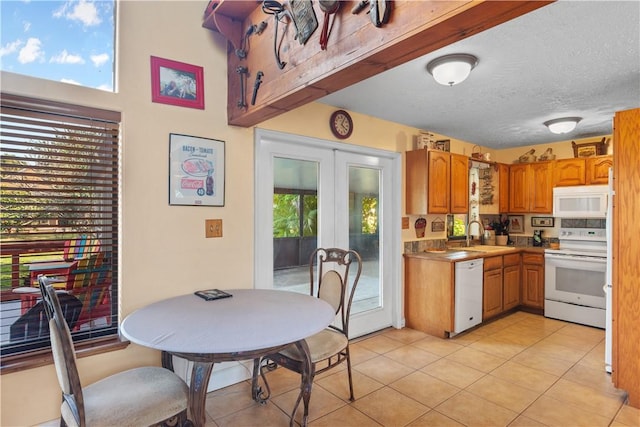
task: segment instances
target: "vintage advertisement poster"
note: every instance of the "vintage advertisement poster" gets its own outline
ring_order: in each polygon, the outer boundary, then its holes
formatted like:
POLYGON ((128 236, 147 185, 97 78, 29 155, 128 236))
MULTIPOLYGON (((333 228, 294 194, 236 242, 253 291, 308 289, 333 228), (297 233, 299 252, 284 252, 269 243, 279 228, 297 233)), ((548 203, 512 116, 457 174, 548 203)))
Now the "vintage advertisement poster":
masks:
POLYGON ((169 190, 169 205, 214 206, 224 206, 224 165, 225 155, 224 142, 219 140, 175 134, 170 134, 170 154, 169 165, 170 169, 169 190))

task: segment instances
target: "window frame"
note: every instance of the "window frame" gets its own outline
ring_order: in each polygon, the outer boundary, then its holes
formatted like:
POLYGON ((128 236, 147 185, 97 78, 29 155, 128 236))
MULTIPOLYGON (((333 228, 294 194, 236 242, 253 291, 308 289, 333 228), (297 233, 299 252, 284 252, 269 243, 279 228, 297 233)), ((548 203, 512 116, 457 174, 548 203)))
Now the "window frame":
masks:
MULTIPOLYGON (((70 148, 60 148, 55 144, 35 152, 40 154, 29 159, 34 163, 29 168, 29 172, 38 175, 31 170, 40 167, 46 171, 41 174, 50 172, 46 166, 57 156, 67 156, 76 149, 93 149, 98 159, 87 158, 80 160, 72 157, 67 161, 58 159, 61 168, 68 167, 67 172, 83 162, 88 168, 80 174, 71 174, 69 178, 62 178, 64 185, 67 181, 84 180, 92 199, 97 193, 101 200, 88 202, 87 209, 92 212, 83 214, 87 229, 105 236, 101 250, 109 252, 108 270, 111 274, 109 291, 111 308, 110 324, 96 328, 92 322, 87 329, 72 332, 78 356, 82 357, 125 347, 129 343, 120 339, 118 303, 119 283, 118 279, 119 263, 119 243, 121 208, 120 152, 121 146, 121 113, 102 109, 5 93, 0 93, 0 101, 2 108, 2 131, 7 133, 2 138, 3 151, 11 146, 14 153, 22 147, 27 149, 42 142, 39 137, 31 137, 44 127, 59 140, 63 136, 70 141, 70 148), (86 130, 86 137, 65 133, 77 123, 82 123, 86 130), (93 162, 99 162, 100 171, 93 171, 93 162), (43 126, 36 123, 40 118, 45 118, 43 126), (51 149, 51 157, 42 154, 51 149), (14 135, 24 131, 24 137, 14 135), (60 123, 60 131, 55 123, 60 123), (106 187, 101 192, 98 187, 106 187), (99 208, 98 215, 93 212, 99 208)), ((31 343, 29 339, 5 346, 3 342, 0 369, 2 374, 52 363, 49 338, 43 334, 31 343)), ((17 184, 14 188, 26 190, 27 198, 37 191, 27 185, 17 184)), ((36 180, 35 185, 55 193, 55 186, 48 187, 36 180)), ((7 170, 3 170, 3 174, 12 168, 9 161, 20 156, 15 153, 7 162, 7 170)), ((62 217, 58 228, 67 229, 66 217, 62 217)), ((51 196, 52 206, 61 201, 61 196, 51 196)), ((71 208, 61 208, 65 216, 71 208)), ((77 134, 83 135, 84 130, 78 130, 77 134)), ((30 243, 25 239, 16 242, 30 243)), ((78 230, 74 228, 73 233, 80 234, 78 230)))

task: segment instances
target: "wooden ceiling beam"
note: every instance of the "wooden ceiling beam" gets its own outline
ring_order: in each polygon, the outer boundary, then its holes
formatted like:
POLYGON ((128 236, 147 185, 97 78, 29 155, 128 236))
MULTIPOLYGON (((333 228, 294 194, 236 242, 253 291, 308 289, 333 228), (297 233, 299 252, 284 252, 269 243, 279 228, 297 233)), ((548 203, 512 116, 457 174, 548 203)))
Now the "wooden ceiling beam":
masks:
POLYGON ((274 39, 276 24, 274 17, 263 12, 257 2, 254 10, 245 18, 225 19, 225 32, 233 34, 233 47, 228 50, 228 124, 237 126, 250 127, 394 67, 513 19, 546 5, 553 1, 394 1, 390 21, 381 27, 374 27, 365 11, 355 15, 350 12, 356 1, 344 1, 336 14, 326 50, 320 50, 319 39, 324 17, 316 1, 313 5, 319 26, 303 46, 295 37, 293 24, 278 23, 278 38, 281 60, 287 63, 282 70, 277 67, 274 50, 274 39), (237 34, 245 34, 247 28, 257 24, 266 20, 267 26, 264 32, 246 37, 247 57, 243 59, 236 56, 235 49, 240 42, 237 34), (240 76, 236 71, 238 65, 249 69, 246 81, 245 108, 238 108, 238 102, 241 98, 240 76), (264 75, 254 105, 250 105, 256 73, 262 71, 264 75), (233 30, 227 29, 231 25, 237 27, 233 30))

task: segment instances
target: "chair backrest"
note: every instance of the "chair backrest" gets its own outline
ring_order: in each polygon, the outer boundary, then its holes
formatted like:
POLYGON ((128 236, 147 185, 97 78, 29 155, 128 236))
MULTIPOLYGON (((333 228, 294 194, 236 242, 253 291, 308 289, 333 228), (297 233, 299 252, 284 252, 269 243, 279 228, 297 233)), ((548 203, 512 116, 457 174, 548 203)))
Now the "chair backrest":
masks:
POLYGON ((64 242, 63 258, 68 261, 85 258, 94 253, 99 252, 101 243, 99 239, 92 239, 86 236, 82 236, 76 239, 71 239, 64 242))
POLYGON ((340 315, 341 327, 329 326, 340 331, 348 337, 348 329, 351 307, 362 270, 362 261, 360 256, 356 251, 337 248, 317 248, 311 255, 309 260, 310 270, 310 294, 326 301, 334 308, 336 315, 340 315), (355 262, 356 270, 353 280, 350 284, 350 270, 355 262))
POLYGON ((54 363, 58 379, 62 392, 62 397, 80 427, 85 425, 84 408, 84 403, 81 385, 77 369, 75 351, 69 328, 63 316, 61 305, 55 290, 46 277, 41 275, 39 283, 46 315, 49 320, 50 338, 54 363))

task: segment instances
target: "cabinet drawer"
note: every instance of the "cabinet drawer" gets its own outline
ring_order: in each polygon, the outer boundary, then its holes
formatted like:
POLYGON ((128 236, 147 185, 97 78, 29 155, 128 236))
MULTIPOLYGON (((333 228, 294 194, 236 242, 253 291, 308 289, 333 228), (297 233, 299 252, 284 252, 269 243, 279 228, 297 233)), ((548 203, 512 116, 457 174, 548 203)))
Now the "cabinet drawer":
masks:
POLYGON ((511 254, 509 255, 504 255, 504 259, 503 262, 504 266, 518 265, 520 263, 521 255, 519 254, 511 254))
POLYGON ((484 258, 483 267, 484 265, 484 271, 486 271, 496 269, 501 269, 502 267, 502 256, 496 256, 494 257, 490 257, 484 258))
POLYGON ((522 258, 523 265, 524 264, 530 264, 543 265, 544 263, 544 258, 543 254, 523 253, 522 258))

